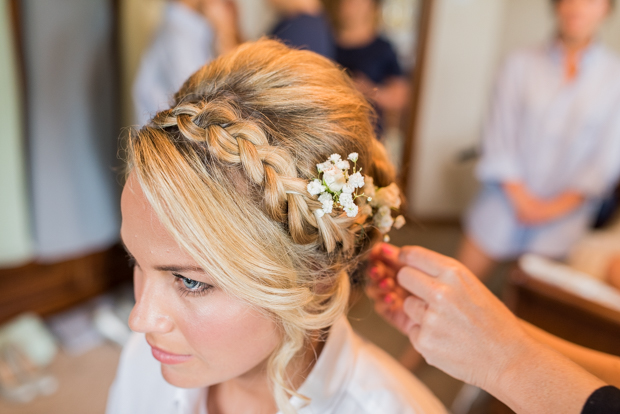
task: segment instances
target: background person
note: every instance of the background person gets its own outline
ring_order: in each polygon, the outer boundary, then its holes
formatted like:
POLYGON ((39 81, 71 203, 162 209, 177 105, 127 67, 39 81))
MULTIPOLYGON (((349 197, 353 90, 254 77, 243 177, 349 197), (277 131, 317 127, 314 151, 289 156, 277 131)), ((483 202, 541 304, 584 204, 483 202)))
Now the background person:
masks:
POLYGON ((158 111, 166 108, 170 105, 173 95, 190 75, 217 56, 233 49, 239 42, 236 5, 232 0, 170 0, 166 5, 162 22, 157 30, 152 43, 142 58, 133 88, 135 114, 138 125, 143 125, 158 111))
POLYGON ((270 3, 280 16, 280 20, 271 31, 271 35, 291 47, 307 49, 333 60, 336 56, 334 40, 332 30, 324 13, 323 5, 320 0, 269 0, 270 3))
POLYGON ((377 108, 380 116, 380 135, 383 131, 386 115, 395 122, 398 127, 401 112, 408 100, 408 85, 398 60, 397 55, 390 41, 379 33, 381 0, 334 0, 329 3, 333 22, 336 32, 336 61, 348 70, 358 90, 364 94, 377 108))
POLYGON ((465 237, 457 258, 478 276, 485 279, 497 261, 512 259, 528 251, 554 258, 563 258, 573 244, 585 233, 595 216, 601 199, 610 191, 617 180, 620 167, 620 59, 596 41, 598 31, 613 7, 611 0, 555 0, 554 4, 558 28, 557 38, 542 47, 515 52, 508 58, 499 75, 483 139, 483 153, 476 173, 484 186, 465 217, 465 237))

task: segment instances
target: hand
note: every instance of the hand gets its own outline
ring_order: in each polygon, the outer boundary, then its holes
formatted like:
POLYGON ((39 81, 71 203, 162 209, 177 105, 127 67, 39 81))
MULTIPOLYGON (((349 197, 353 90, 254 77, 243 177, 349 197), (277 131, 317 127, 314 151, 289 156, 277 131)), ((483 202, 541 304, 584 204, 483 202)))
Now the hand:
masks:
POLYGON ((380 315, 403 334, 407 335, 412 326, 410 319, 403 311, 402 306, 404 301, 410 294, 399 286, 396 281, 396 274, 403 266, 399 261, 399 255, 400 249, 388 244, 377 244, 370 253, 369 282, 366 288, 366 293, 374 302, 374 308, 376 313, 380 315))
POLYGON ((533 195, 521 182, 508 182, 503 184, 503 188, 515 208, 518 219, 524 224, 533 226, 543 224, 559 218, 573 211, 583 203, 584 197, 580 194, 573 191, 567 191, 551 199, 543 199, 533 195))
POLYGON ((408 336, 416 350, 422 354, 428 363, 459 379, 486 389, 497 380, 509 364, 516 359, 522 349, 526 349, 531 339, 522 328, 517 319, 469 270, 455 260, 419 247, 405 247, 400 250, 392 246, 382 245, 371 252, 371 282, 367 290, 370 297, 376 300, 375 310, 408 336), (398 283, 383 281, 394 278, 396 274, 398 283), (403 287, 413 294, 403 292, 403 287))

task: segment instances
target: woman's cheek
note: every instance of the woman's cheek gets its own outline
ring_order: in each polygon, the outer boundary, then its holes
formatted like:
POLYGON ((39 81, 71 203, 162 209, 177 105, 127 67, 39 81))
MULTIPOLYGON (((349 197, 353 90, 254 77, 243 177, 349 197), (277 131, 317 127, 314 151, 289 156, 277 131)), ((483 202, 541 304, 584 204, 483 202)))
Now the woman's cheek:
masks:
POLYGON ((192 304, 186 308, 187 318, 182 318, 178 325, 190 346, 195 350, 201 359, 211 365, 217 360, 248 365, 247 369, 252 369, 250 365, 259 363, 271 353, 279 343, 279 335, 275 323, 268 317, 245 302, 227 295, 222 291, 216 288, 211 292, 207 293, 204 297, 191 298, 192 304))

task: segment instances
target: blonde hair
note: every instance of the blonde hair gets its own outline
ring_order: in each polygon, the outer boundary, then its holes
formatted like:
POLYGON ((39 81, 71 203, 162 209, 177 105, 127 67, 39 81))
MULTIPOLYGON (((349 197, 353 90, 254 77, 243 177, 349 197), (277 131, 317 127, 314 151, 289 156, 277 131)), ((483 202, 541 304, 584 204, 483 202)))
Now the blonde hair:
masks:
POLYGON ((320 218, 312 213, 322 205, 306 191, 307 181, 317 176, 316 164, 324 161, 332 154, 359 153, 358 167, 380 187, 393 182, 393 171, 380 144, 376 141, 371 123, 372 109, 339 68, 326 59, 308 51, 292 50, 272 39, 245 44, 205 66, 189 78, 175 96, 172 107, 155 115, 148 125, 131 134, 129 142, 129 168, 135 173, 146 196, 163 223, 175 238, 213 277, 219 287, 265 311, 276 321, 282 332, 281 344, 271 356, 268 365, 276 402, 283 413, 295 413, 288 397, 297 394, 286 375, 286 369, 307 345, 310 337, 331 326, 346 310, 351 285, 349 277, 378 236, 378 232, 364 214, 352 219, 337 210, 320 218))

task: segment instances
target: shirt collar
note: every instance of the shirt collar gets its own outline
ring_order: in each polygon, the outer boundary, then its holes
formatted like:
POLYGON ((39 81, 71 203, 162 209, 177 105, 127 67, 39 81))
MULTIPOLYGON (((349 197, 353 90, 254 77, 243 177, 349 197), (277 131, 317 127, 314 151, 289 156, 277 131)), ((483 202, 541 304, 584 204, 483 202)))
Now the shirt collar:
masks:
MULTIPOLYGON (((594 39, 582 53, 580 57, 579 65, 582 67, 587 67, 601 53, 603 46, 600 40, 594 39)), ((548 50, 548 54, 555 64, 560 65, 564 65, 565 50, 559 39, 555 38, 549 44, 547 48, 548 50)))
MULTIPOLYGON (((303 385, 298 389, 298 393, 310 399, 313 412, 327 413, 332 405, 339 401, 339 397, 347 385, 353 373, 357 356, 357 351, 355 345, 355 336, 351 327, 344 315, 330 329, 329 336, 317 361, 303 385)), ((296 408, 300 408, 305 404, 301 399, 294 397, 290 400, 296 408)))

